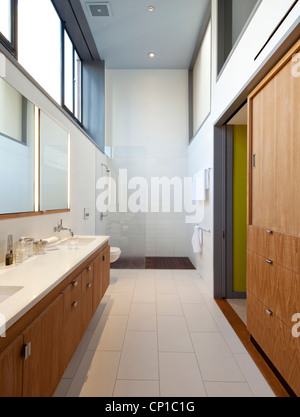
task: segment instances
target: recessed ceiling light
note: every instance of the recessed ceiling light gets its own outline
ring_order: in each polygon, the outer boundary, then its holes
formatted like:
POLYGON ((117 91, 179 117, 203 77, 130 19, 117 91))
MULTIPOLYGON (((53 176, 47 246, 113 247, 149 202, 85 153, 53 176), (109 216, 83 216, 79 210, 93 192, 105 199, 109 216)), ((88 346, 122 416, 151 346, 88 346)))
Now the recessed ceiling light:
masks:
POLYGON ((154 10, 154 6, 148 6, 148 10, 151 12, 155 11, 154 10))
POLYGON ((151 59, 155 58, 156 54, 154 52, 150 52, 148 55, 151 59))

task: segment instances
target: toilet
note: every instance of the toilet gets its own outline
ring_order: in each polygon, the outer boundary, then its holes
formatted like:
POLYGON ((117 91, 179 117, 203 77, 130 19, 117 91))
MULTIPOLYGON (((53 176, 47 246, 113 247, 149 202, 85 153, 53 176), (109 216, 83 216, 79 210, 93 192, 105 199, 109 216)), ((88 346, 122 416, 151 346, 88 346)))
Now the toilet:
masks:
POLYGON ((121 249, 116 247, 111 247, 110 250, 110 263, 114 263, 115 262, 120 258, 121 254, 121 249))

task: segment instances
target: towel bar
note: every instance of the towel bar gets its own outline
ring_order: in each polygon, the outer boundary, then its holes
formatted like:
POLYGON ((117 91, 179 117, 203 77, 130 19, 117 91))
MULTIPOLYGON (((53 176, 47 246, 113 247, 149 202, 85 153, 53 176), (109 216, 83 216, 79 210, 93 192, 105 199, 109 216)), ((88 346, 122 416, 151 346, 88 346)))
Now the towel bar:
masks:
POLYGON ((199 229, 206 233, 211 233, 211 231, 209 230, 207 230, 203 228, 199 225, 199 224, 195 226, 199 227, 199 229))

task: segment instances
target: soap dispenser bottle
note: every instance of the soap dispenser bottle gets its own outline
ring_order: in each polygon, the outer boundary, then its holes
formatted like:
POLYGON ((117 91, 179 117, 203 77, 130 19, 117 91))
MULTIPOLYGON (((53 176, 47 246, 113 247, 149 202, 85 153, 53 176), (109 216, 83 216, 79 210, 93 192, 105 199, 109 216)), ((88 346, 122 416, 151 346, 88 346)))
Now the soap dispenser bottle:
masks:
POLYGON ((12 265, 13 263, 13 236, 11 235, 9 235, 7 239, 7 252, 5 258, 5 265, 8 266, 12 265))

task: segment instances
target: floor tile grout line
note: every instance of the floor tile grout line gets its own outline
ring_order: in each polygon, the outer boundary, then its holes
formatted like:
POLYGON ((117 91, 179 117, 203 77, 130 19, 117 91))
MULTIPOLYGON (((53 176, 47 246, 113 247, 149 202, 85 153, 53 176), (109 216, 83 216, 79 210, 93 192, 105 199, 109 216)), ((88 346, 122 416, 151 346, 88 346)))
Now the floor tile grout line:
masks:
MULTIPOLYGON (((250 390, 252 393, 254 397, 256 397, 254 392, 253 392, 246 376, 240 366, 235 357, 233 352, 232 352, 228 343, 221 330, 220 331, 220 335, 221 333, 222 337, 226 344, 230 352, 233 357, 233 358, 245 379, 245 381, 248 385, 250 390)), ((225 319, 229 325, 232 330, 234 331, 226 317, 224 316, 225 319)), ((214 317, 213 318, 217 326, 219 327, 214 317)), ((245 354, 245 355, 248 354, 247 350, 245 354)), ((259 370, 258 367, 257 369, 259 370)))
POLYGON ((163 397, 162 396, 161 389, 161 376, 160 363, 159 346, 159 331, 158 322, 157 305, 157 301, 156 284, 156 280, 155 282, 155 286, 156 304, 156 320, 157 338, 157 351, 158 369, 159 389, 159 398, 163 397))
POLYGON ((208 397, 208 395, 204 382, 203 377, 196 353, 194 344, 192 339, 190 330, 189 329, 186 317, 184 312, 183 305, 180 298, 181 307, 183 311, 184 315, 184 319, 188 330, 191 343, 192 346, 194 351, 194 355, 198 365, 199 374, 200 374, 203 384, 204 389, 207 397, 208 397))
MULTIPOLYGON (((113 388, 112 397, 114 397, 115 390, 116 386, 117 379, 120 367, 121 360, 124 347, 125 340, 127 332, 128 326, 128 324, 130 316, 132 305, 133 294, 132 292, 130 308, 128 313, 128 317, 126 325, 126 329, 125 329, 123 341, 122 346, 122 350, 121 348, 120 354, 119 361, 116 373, 116 375, 113 388)), ((138 278, 135 278, 135 281, 134 288, 135 290, 136 283, 136 279, 138 278)))

